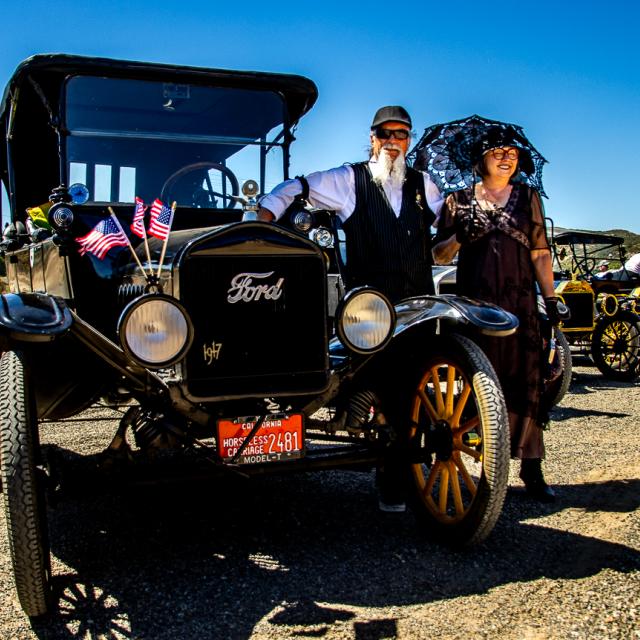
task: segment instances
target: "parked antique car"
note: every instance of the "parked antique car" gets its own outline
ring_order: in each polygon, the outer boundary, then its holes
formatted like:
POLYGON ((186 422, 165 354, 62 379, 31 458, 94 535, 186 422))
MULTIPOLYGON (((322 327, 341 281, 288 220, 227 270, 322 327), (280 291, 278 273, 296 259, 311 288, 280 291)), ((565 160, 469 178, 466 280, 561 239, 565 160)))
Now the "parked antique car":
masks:
POLYGON ((105 451, 100 471, 132 479, 127 470, 161 450, 170 457, 196 451, 211 473, 221 478, 337 468, 372 471, 392 458, 401 466, 410 506, 428 534, 453 545, 473 545, 489 535, 502 509, 508 474, 508 425, 502 394, 490 364, 471 339, 475 331, 504 336, 516 330, 517 319, 497 307, 447 295, 411 298, 394 305, 369 286, 344 292, 334 217, 328 212, 292 211, 286 227, 253 221, 258 193, 287 177, 294 127, 317 99, 316 86, 300 76, 194 68, 59 55, 39 55, 22 62, 6 87, 0 113, 2 128, 1 179, 10 204, 2 247, 10 287, 0 306, 0 437, 4 506, 18 598, 29 617, 44 614, 52 607, 46 500, 49 477, 58 475, 39 440, 39 423, 71 418, 102 398, 126 411, 105 451), (153 203, 147 228, 144 203, 153 203))
POLYGON ((571 310, 571 318, 563 324, 562 331, 576 352, 589 352, 596 366, 607 377, 618 380, 634 380, 640 373, 640 319, 636 311, 640 278, 624 269, 625 255, 623 237, 583 231, 568 231, 556 234, 553 239, 555 284, 556 293, 571 310), (596 268, 603 261, 621 264, 620 268, 602 273, 596 268))

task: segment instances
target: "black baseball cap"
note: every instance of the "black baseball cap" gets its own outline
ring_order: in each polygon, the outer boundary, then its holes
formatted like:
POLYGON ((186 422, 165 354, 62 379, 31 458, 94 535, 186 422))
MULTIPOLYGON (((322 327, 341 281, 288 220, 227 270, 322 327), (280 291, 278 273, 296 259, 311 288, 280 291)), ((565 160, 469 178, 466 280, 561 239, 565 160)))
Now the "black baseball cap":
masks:
POLYGON ((411 118, 406 110, 401 106, 384 106, 377 110, 375 114, 371 126, 371 130, 386 122, 393 121, 405 124, 411 128, 412 124, 411 118))

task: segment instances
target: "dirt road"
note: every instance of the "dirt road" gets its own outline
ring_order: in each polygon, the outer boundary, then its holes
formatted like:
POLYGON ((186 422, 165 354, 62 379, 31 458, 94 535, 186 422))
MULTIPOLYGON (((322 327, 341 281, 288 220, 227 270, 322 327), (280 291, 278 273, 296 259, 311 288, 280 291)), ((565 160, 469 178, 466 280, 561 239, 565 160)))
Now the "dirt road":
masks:
MULTIPOLYGON (((137 490, 124 499, 108 494, 63 500, 50 516, 55 591, 59 599, 59 614, 31 628, 14 598, 5 530, 0 528, 0 638, 137 638, 151 640, 193 638, 296 638, 305 637, 370 639, 395 638, 640 638, 640 383, 608 383, 594 368, 576 366, 572 389, 556 412, 548 438, 547 478, 557 487, 558 503, 551 505, 534 504, 523 497, 515 463, 505 511, 488 542, 476 549, 459 554, 422 540, 410 514, 379 515, 370 475, 336 472, 270 479, 231 488, 225 497, 206 488, 137 490)), ((105 446, 114 427, 100 424, 87 430, 86 423, 57 434, 55 442, 83 453, 105 446)))

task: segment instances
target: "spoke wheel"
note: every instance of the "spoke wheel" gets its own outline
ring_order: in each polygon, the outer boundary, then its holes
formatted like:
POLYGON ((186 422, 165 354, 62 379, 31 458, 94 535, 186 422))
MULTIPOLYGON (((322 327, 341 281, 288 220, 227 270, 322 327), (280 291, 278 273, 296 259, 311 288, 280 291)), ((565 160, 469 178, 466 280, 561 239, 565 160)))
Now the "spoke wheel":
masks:
POLYGON ((410 408, 410 497, 412 506, 418 518, 426 527, 429 534, 449 544, 464 546, 480 542, 491 532, 501 512, 507 487, 509 464, 509 429, 505 403, 495 372, 485 355, 475 343, 461 336, 449 336, 438 341, 438 351, 424 359, 414 392, 410 408))
POLYGON ((640 374, 640 320, 636 314, 624 310, 611 317, 607 316, 602 317, 597 324, 592 336, 592 356, 597 367, 606 377, 617 380, 626 381, 635 379, 640 374))
POLYGON ((30 389, 22 354, 11 351, 4 353, 0 361, 0 456, 4 494, 4 505, 13 570, 18 598, 26 614, 31 617, 41 616, 48 611, 50 599, 50 560, 47 529, 43 471, 39 466, 40 450, 33 394, 30 389))

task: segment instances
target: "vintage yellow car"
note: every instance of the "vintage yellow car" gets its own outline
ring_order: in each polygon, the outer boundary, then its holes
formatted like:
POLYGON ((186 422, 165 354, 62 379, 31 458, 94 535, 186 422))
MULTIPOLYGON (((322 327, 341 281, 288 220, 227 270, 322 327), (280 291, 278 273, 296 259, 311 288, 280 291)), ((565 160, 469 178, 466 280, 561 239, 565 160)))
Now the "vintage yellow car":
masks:
POLYGON ((553 236, 555 279, 555 292, 571 311, 571 318, 563 323, 562 330, 568 341, 576 351, 589 351, 596 366, 607 377, 619 380, 634 380, 640 373, 640 303, 640 277, 624 269, 626 255, 623 237, 582 231, 568 231, 553 236), (603 273, 597 271, 598 265, 606 258, 609 263, 619 262, 622 267, 603 273))

